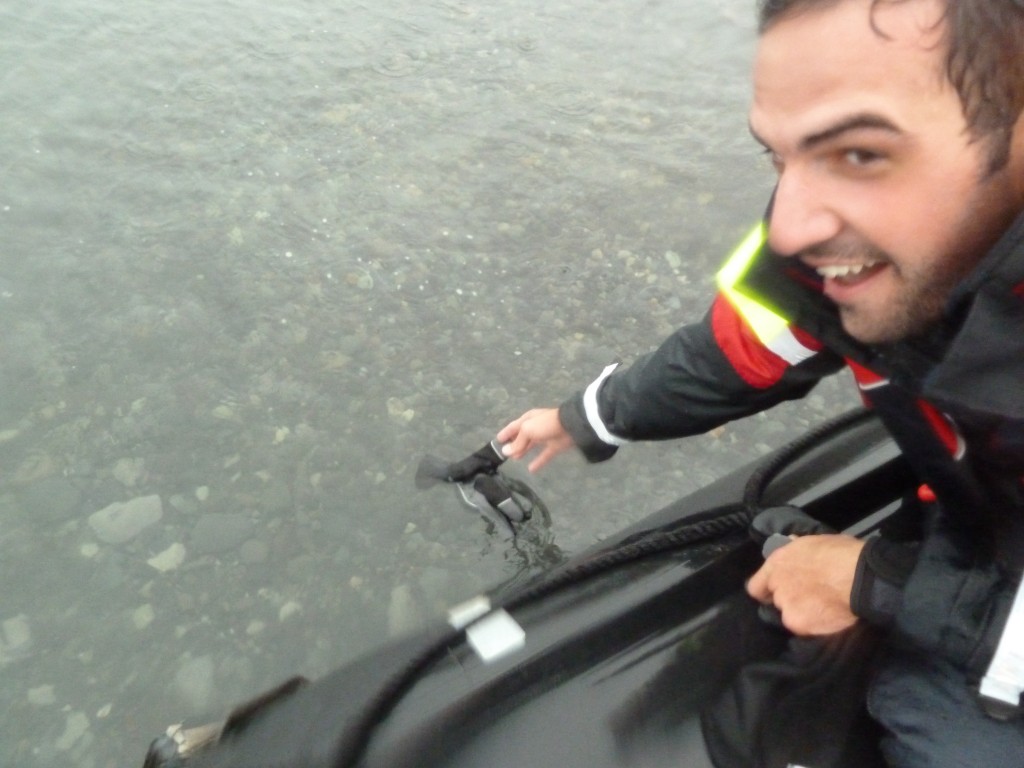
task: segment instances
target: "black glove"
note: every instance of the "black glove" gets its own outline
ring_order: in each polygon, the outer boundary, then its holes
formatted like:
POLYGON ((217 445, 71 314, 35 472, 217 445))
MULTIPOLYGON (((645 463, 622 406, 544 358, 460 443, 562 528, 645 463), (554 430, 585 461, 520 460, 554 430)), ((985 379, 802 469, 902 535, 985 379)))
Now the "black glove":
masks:
POLYGON ((506 459, 497 441, 492 441, 464 459, 453 463, 448 463, 431 456, 426 457, 421 461, 416 474, 416 485, 420 488, 427 488, 439 482, 455 483, 462 501, 492 524, 502 538, 510 539, 515 537, 514 523, 522 523, 530 518, 533 506, 532 492, 521 483, 514 483, 502 476, 498 469, 506 459))
MULTIPOLYGON (((752 538, 761 545, 765 545, 772 536, 779 535, 787 537, 795 536, 836 533, 836 531, 813 518, 800 508, 788 505, 768 508, 758 513, 751 522, 749 532, 752 538)), ((767 552, 765 556, 771 553, 767 552)))

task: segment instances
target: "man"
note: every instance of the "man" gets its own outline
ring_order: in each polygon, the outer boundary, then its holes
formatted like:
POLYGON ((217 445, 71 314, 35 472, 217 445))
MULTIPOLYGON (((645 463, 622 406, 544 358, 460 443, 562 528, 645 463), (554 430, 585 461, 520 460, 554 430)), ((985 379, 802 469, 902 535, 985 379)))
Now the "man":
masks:
POLYGON ((779 175, 765 225, 732 257, 719 275, 720 293, 704 322, 678 331, 657 350, 621 372, 610 367, 583 392, 556 409, 530 410, 498 433, 508 456, 518 459, 537 449, 530 471, 575 445, 592 461, 607 459, 626 441, 687 436, 805 394, 823 376, 849 365, 866 401, 877 410, 920 477, 925 510, 920 545, 828 535, 802 537, 772 554, 747 585, 752 598, 777 606, 788 629, 799 635, 830 635, 863 619, 888 629, 887 654, 869 690, 869 709, 885 730, 883 752, 892 766, 1024 766, 1024 721, 1017 706, 1024 683, 1024 589, 1017 595, 1024 555, 1024 0, 762 0, 750 127, 779 175))

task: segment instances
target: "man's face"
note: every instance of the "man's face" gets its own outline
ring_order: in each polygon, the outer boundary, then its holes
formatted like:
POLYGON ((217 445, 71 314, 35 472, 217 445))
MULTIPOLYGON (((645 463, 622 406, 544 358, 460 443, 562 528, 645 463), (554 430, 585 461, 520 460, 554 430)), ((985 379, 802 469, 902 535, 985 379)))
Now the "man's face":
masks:
POLYGON ((825 294, 837 305, 846 331, 866 344, 891 342, 921 333, 939 317, 952 288, 968 273, 1024 207, 1019 150, 1008 168, 986 175, 986 145, 969 136, 958 95, 944 74, 943 24, 938 0, 918 0, 877 6, 872 21, 870 0, 843 0, 837 4, 781 18, 762 35, 756 60, 750 124, 753 134, 768 149, 779 176, 768 236, 775 252, 798 257, 823 277, 825 294))

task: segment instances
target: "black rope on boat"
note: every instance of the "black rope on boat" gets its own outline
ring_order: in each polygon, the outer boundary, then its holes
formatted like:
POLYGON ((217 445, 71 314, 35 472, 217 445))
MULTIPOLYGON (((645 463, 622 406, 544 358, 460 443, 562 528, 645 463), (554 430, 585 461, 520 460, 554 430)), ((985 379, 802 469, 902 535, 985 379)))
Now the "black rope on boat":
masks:
POLYGON ((745 487, 743 501, 748 507, 755 508, 760 507, 762 499, 768 487, 781 471, 832 435, 843 431, 874 417, 874 412, 862 407, 854 409, 821 424, 785 446, 778 453, 756 469, 748 479, 745 487))
POLYGON ((736 532, 745 530, 752 520, 762 509, 762 500, 767 489, 783 470, 833 435, 839 433, 873 417, 872 412, 864 407, 843 414, 820 425, 783 447, 778 453, 758 467, 747 480, 742 501, 721 506, 687 518, 676 527, 645 532, 637 537, 618 544, 612 549, 599 552, 576 566, 557 572, 537 585, 524 587, 522 592, 515 593, 503 607, 510 609, 548 596, 553 592, 620 566, 648 557, 703 543, 714 541, 736 532))
MULTIPOLYGON (((761 501, 767 489, 783 470, 830 436, 856 425, 872 416, 868 409, 861 408, 843 414, 819 426, 787 445, 753 472, 745 484, 743 501, 721 506, 687 518, 677 526, 643 533, 632 539, 596 553, 576 566, 566 568, 544 576, 534 584, 528 584, 501 600, 491 594, 492 609, 513 610, 531 602, 548 597, 562 589, 650 557, 699 544, 712 542, 745 529, 760 509, 761 501)), ((464 628, 446 630, 383 686, 348 732, 348 736, 340 746, 335 762, 336 768, 355 768, 363 756, 374 731, 394 709, 422 672, 447 653, 448 647, 462 639, 464 628)))
POLYGON ((745 530, 753 516, 742 502, 720 506, 686 519, 686 523, 676 528, 645 532, 630 540, 620 543, 609 549, 599 551, 582 562, 547 575, 540 582, 526 585, 506 599, 499 607, 510 610, 549 596, 560 590, 598 576, 622 566, 655 556, 695 545, 718 540, 732 533, 745 530))
POLYGON ((456 629, 445 626, 445 631, 421 653, 415 657, 390 679, 384 685, 364 710, 362 716, 346 729, 333 764, 337 768, 353 768, 358 765, 366 750, 374 731, 387 717, 399 703, 406 692, 411 688, 422 673, 447 653, 449 647, 459 641, 464 634, 464 628, 456 629))

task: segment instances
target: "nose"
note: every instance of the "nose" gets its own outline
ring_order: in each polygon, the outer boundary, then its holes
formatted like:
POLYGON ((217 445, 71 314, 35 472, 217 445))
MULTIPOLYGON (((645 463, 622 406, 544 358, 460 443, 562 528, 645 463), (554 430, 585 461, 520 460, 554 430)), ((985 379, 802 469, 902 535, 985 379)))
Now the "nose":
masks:
POLYGON ((786 168, 780 175, 775 189, 769 222, 768 241, 773 250, 782 255, 795 255, 829 240, 837 235, 841 228, 841 221, 826 203, 819 191, 795 169, 786 168))

